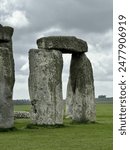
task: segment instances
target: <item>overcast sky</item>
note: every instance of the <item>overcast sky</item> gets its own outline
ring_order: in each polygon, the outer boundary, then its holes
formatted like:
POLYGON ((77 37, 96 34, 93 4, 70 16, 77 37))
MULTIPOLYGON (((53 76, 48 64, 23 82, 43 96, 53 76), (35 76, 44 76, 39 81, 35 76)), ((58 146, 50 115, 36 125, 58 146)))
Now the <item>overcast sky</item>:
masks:
MULTIPOLYGON (((36 41, 39 38, 44 36, 63 35, 68 35, 75 36, 84 40, 88 42, 88 51, 86 54, 91 61, 93 66, 95 85, 95 91, 96 97, 99 95, 106 95, 109 97, 113 96, 112 90, 113 92, 112 86, 113 82, 112 71, 113 67, 112 56, 112 43, 113 41, 112 36, 113 32, 112 28, 113 0, 0 0, 0 24, 7 26, 8 25, 14 27, 13 43, 13 47, 15 63, 15 68, 16 80, 14 88, 14 99, 29 99, 28 86, 28 76, 29 72, 28 59, 28 53, 29 49, 33 48, 37 48, 36 41)), ((65 93, 68 80, 69 69, 70 55, 64 55, 64 65, 62 79, 63 77, 63 94, 65 99, 66 94, 65 93)))

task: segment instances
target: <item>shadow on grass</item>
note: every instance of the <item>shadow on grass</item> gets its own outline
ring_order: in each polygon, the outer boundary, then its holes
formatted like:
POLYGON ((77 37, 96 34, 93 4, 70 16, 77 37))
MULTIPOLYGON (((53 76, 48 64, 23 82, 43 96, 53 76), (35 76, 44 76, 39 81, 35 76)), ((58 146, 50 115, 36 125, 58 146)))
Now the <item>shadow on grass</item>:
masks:
POLYGON ((33 129, 46 128, 52 129, 59 128, 63 128, 68 127, 66 125, 62 124, 51 125, 47 125, 43 124, 45 125, 40 125, 28 124, 26 127, 26 129, 33 129))
POLYGON ((16 131, 17 131, 17 128, 13 127, 11 128, 0 128, 0 132, 8 132, 13 131, 11 132, 16 131))
POLYGON ((97 124, 97 122, 93 121, 71 121, 70 124, 73 125, 73 124, 76 125, 86 125, 93 124, 97 124))

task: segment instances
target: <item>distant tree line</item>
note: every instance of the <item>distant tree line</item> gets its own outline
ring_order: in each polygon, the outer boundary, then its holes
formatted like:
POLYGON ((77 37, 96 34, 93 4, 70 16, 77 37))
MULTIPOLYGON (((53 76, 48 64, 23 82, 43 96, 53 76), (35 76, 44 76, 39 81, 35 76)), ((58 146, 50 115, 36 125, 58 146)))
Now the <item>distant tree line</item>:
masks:
MULTIPOLYGON (((99 95, 97 99, 96 97, 96 102, 107 102, 110 103, 108 102, 112 103, 113 101, 113 97, 106 97, 106 95, 99 95)), ((19 99, 17 100, 13 100, 14 105, 30 105, 31 103, 32 102, 28 99, 19 99)), ((64 102, 65 103, 66 103, 65 99, 64 102)))
POLYGON ((27 99, 21 99, 17 100, 13 100, 14 105, 24 105, 22 104, 26 105, 30 105, 31 103, 31 101, 27 99))
POLYGON ((106 95, 99 95, 97 99, 96 97, 96 102, 99 103, 97 102, 102 103, 113 103, 113 97, 106 97, 106 95))

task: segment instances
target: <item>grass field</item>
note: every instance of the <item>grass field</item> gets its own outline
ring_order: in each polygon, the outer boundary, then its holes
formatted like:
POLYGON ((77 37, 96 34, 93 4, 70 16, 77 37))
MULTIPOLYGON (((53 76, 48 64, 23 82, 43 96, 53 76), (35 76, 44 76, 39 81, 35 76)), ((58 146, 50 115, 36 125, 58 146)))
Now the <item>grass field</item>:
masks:
MULTIPOLYGON (((71 120, 67 119, 64 120, 65 127, 59 128, 45 128, 41 127, 32 129, 27 129, 26 126, 30 123, 30 119, 19 119, 15 120, 15 127, 19 130, 7 132, 1 132, 0 135, 0 150, 112 150, 112 104, 97 104, 97 122, 94 124, 73 124, 72 125, 71 120)), ((24 106, 15 106, 15 110, 17 111, 22 110, 26 110, 26 111, 30 109, 30 106, 26 105, 26 106, 22 105, 24 106)))

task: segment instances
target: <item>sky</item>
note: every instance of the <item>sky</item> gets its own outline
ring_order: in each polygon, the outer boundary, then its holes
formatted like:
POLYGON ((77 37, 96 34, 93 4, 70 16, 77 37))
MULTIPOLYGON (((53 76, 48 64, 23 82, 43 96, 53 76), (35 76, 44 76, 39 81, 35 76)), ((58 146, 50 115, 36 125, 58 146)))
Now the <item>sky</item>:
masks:
MULTIPOLYGON (((105 95, 108 97, 112 97, 113 93, 113 59, 112 61, 113 31, 112 23, 113 17, 113 0, 0 0, 0 24, 6 26, 10 26, 14 28, 13 41, 13 48, 15 64, 15 83, 13 95, 13 99, 29 99, 28 84, 29 69, 28 60, 28 53, 29 49, 33 48, 37 48, 36 40, 42 37, 49 36, 58 35, 71 36, 75 36, 84 40, 88 43, 88 51, 86 54, 92 63, 94 76, 95 94, 96 98, 99 95, 105 95)), ((71 55, 69 54, 63 54, 64 64, 62 76, 63 92, 63 97, 66 98, 66 88, 68 80, 71 55)))

